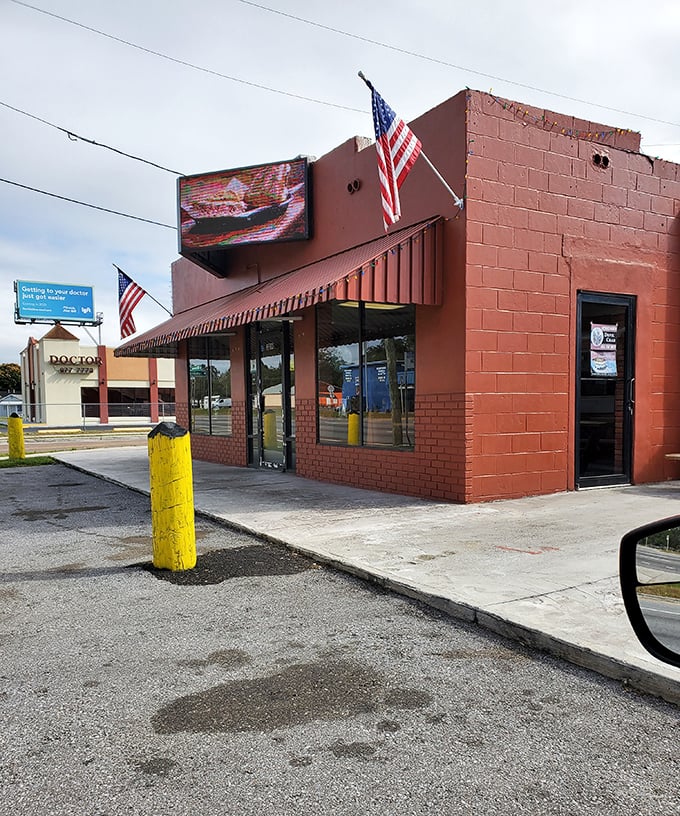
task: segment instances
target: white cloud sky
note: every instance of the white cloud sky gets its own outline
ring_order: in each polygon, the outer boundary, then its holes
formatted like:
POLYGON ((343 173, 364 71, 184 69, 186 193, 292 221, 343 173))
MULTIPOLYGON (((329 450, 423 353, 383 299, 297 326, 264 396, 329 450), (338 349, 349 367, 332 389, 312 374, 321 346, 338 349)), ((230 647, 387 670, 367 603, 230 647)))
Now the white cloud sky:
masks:
MULTIPOLYGON (((403 119, 413 119, 467 86, 542 107, 642 132, 644 152, 680 162, 680 6, 673 0, 586 2, 582 0, 479 0, 475 5, 457 0, 422 0, 417 4, 403 0, 347 0, 336 4, 297 0, 262 0, 264 6, 431 58, 427 60, 307 24, 238 0, 116 0, 31 0, 31 5, 82 24, 73 25, 8 0, 0 3, 0 100, 83 136, 187 174, 289 158, 301 154, 320 156, 355 134, 372 136, 369 93, 356 74, 361 68, 403 119), (200 72, 103 37, 80 26, 95 28, 116 37, 245 81, 351 108, 355 111, 309 102, 200 72)), ((170 264, 177 256, 176 231, 96 211, 0 182, 0 321, 0 362, 16 361, 29 336, 41 337, 50 326, 15 326, 13 280, 26 280, 94 286, 96 310, 103 312, 102 343, 119 345, 115 263, 161 302, 170 305, 170 264)), ((174 226, 176 217, 176 176, 70 138, 58 131, 0 105, 0 178, 174 226)), ((163 310, 146 297, 134 312, 138 331, 145 331, 165 319, 163 310)), ((90 341, 83 329, 75 329, 86 345, 90 341)))

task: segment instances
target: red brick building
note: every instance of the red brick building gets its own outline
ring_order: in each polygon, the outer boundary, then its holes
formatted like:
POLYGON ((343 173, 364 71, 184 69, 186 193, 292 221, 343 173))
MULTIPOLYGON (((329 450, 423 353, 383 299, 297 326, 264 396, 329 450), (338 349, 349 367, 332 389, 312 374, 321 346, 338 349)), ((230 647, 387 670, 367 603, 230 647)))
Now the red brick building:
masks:
POLYGON ((402 219, 387 235, 383 232, 374 143, 354 137, 311 164, 313 195, 311 239, 297 242, 231 246, 173 263, 174 318, 118 348, 116 355, 176 356, 177 422, 191 429, 194 457, 233 465, 288 468, 308 478, 418 496, 466 502, 535 495, 597 485, 652 482, 679 477, 678 466, 664 457, 680 448, 680 172, 677 164, 639 154, 639 134, 526 106, 474 91, 464 91, 410 123, 432 162, 465 203, 461 211, 424 161, 417 161, 401 190, 402 219))

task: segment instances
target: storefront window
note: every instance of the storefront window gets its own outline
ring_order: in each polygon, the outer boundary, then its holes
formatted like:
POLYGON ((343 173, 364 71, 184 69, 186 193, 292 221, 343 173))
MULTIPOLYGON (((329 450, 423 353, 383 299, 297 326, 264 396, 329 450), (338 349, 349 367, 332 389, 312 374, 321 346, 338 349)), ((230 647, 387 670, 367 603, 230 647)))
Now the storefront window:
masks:
POLYGON ((150 390, 148 387, 142 388, 110 388, 107 389, 107 397, 109 417, 148 417, 150 414, 150 390))
POLYGON ((231 365, 229 339, 208 337, 189 341, 189 388, 191 416, 190 427, 191 432, 201 434, 227 436, 232 435, 231 365))
POLYGON ((176 412, 175 399, 175 388, 164 388, 158 387, 158 407, 159 419, 174 416, 176 412))
POLYGON ((411 306, 349 302, 333 302, 317 306, 318 437, 321 443, 360 445, 411 449, 414 445, 415 373, 415 308, 411 306))
MULTIPOLYGON (((147 418, 152 415, 152 407, 150 401, 150 391, 149 387, 137 388, 119 388, 109 387, 107 391, 107 404, 104 406, 110 418, 134 417, 147 418)), ((101 416, 102 406, 99 401, 100 391, 95 387, 81 387, 81 396, 82 416, 86 418, 97 418, 101 416)), ((160 418, 175 416, 175 388, 158 388, 158 410, 160 418)))
POLYGON ((415 318, 413 305, 395 308, 381 304, 365 304, 363 327, 363 445, 412 448, 414 444, 415 377, 415 318))
POLYGON ((99 418, 100 414, 99 393, 99 389, 95 387, 81 387, 81 396, 82 416, 85 418, 99 418))
POLYGON ((333 302, 317 306, 317 368, 318 432, 319 442, 333 444, 348 444, 349 413, 358 414, 360 394, 359 360, 360 342, 360 315, 359 304, 355 302, 333 302))

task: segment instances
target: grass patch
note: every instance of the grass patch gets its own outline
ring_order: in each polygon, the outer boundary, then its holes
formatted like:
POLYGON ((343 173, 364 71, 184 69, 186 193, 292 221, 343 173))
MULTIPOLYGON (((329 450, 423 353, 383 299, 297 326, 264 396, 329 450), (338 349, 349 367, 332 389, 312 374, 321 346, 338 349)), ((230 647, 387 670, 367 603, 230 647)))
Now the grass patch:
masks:
POLYGON ((56 460, 48 456, 33 456, 21 459, 4 457, 0 459, 0 468, 27 467, 39 465, 47 465, 56 464, 56 460))
POLYGON ((676 583, 645 585, 638 586, 638 594, 650 595, 667 598, 680 599, 680 583, 676 583))

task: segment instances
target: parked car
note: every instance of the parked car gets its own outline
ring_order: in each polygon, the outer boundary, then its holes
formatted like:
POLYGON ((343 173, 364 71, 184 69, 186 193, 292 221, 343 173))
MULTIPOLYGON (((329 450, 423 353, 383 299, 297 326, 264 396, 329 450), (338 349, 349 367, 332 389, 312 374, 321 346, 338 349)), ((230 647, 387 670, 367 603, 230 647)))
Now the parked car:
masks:
POLYGON ((202 401, 202 406, 206 411, 210 405, 213 409, 231 407, 232 401, 230 397, 225 397, 218 395, 214 395, 211 397, 205 396, 202 401))
POLYGON ((673 666, 680 667, 680 514, 637 528, 627 533, 622 539, 620 549, 620 578, 623 600, 631 625, 644 648, 656 658, 673 666))

